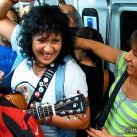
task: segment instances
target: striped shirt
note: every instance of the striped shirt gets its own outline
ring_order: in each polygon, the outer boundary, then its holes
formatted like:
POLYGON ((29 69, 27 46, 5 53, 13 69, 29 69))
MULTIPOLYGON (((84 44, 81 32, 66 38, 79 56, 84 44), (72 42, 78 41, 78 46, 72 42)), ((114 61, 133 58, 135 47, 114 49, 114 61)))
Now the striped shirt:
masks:
MULTIPOLYGON (((122 90, 122 88, 120 88, 120 90, 116 97, 116 98, 113 104, 107 119, 105 123, 105 126, 110 134, 112 135, 121 136, 137 136, 137 101, 133 101, 131 100, 126 96, 122 90)), ((115 86, 122 74, 126 69, 127 66, 127 62, 124 60, 124 56, 128 53, 126 52, 122 52, 119 56, 116 65, 117 65, 116 67, 117 71, 116 78, 115 82, 113 84, 110 89, 110 94, 111 94, 115 86)))

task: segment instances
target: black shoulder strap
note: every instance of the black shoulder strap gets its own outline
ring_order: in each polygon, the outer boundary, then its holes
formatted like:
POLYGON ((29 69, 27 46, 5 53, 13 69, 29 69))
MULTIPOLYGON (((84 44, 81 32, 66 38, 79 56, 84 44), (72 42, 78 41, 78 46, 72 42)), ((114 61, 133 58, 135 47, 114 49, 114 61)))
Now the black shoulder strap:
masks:
POLYGON ((105 122, 107 118, 113 103, 115 99, 117 94, 118 94, 120 88, 126 79, 127 77, 128 76, 126 70, 122 75, 121 77, 115 86, 115 87, 112 93, 111 94, 111 95, 105 106, 104 110, 102 112, 97 121, 96 128, 97 129, 99 129, 103 127, 105 122))
POLYGON ((36 102, 41 102, 42 99, 44 94, 46 91, 53 76, 56 71, 58 65, 56 64, 58 63, 53 63, 49 65, 47 69, 44 73, 40 80, 39 81, 35 90, 32 95, 30 100, 28 104, 28 108, 30 108, 31 103, 36 102))

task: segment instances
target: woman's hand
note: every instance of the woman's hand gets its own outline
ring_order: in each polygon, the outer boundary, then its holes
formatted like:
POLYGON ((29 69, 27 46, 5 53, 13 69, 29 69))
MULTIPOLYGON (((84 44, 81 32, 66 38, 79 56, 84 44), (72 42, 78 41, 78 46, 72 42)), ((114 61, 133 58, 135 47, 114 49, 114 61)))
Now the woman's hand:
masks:
POLYGON ((1 81, 4 75, 4 73, 1 69, 0 72, 0 79, 1 81))
POLYGON ((111 135, 110 135, 105 128, 101 130, 97 130, 93 128, 89 127, 90 128, 85 131, 87 132, 89 137, 115 137, 111 135))

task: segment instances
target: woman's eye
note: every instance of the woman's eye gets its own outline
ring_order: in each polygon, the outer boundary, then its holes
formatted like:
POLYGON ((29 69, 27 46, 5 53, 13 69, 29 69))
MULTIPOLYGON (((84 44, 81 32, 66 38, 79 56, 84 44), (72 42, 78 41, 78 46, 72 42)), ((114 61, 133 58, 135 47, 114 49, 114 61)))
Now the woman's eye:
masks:
POLYGON ((133 55, 136 57, 137 57, 137 53, 136 50, 132 50, 133 55))
POLYGON ((134 56, 137 57, 137 53, 134 53, 134 56))
POLYGON ((36 40, 40 43, 44 43, 44 40, 40 39, 36 40))
POLYGON ((50 41, 54 44, 61 42, 61 40, 57 39, 50 41))
POLYGON ((51 43, 55 44, 59 42, 58 40, 52 40, 51 43))

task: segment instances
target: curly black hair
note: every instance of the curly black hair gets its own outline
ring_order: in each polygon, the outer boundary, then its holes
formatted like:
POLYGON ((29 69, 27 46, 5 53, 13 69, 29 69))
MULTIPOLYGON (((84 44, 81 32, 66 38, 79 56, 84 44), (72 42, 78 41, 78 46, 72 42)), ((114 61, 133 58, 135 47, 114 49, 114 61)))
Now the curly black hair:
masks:
POLYGON ((73 39, 70 32, 70 28, 68 24, 68 17, 62 12, 58 6, 55 6, 45 5, 43 6, 38 6, 34 7, 30 10, 28 14, 25 15, 23 21, 20 34, 19 37, 20 37, 19 46, 22 48, 21 53, 26 55, 28 57, 28 61, 29 60, 35 59, 35 56, 32 50, 32 37, 40 33, 45 32, 46 32, 48 36, 52 33, 59 34, 61 34, 62 38, 62 45, 60 53, 56 59, 55 59, 59 64, 64 62, 63 61, 64 56, 69 55, 67 54, 73 55, 74 51, 74 44, 73 39))

